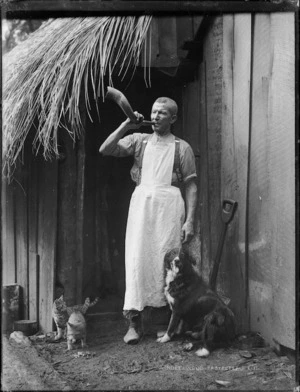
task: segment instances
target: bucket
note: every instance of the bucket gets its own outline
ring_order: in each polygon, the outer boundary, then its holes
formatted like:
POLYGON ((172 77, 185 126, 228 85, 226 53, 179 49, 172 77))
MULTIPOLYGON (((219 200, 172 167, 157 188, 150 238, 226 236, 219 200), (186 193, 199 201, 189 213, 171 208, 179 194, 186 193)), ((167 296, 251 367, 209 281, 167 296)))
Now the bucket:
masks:
POLYGON ((38 331, 38 325, 37 321, 27 320, 17 320, 19 321, 14 321, 14 331, 20 331, 24 333, 24 335, 29 336, 35 335, 38 331))

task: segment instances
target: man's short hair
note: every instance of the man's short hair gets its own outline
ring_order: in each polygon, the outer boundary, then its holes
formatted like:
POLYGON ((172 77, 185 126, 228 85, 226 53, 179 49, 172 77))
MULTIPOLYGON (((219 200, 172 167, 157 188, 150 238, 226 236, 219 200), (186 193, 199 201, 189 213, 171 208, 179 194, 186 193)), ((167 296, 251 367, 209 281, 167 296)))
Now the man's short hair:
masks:
POLYGON ((165 104, 168 106, 169 110, 172 115, 177 115, 178 109, 177 103, 172 99, 167 97, 158 97, 154 103, 158 103, 165 104))

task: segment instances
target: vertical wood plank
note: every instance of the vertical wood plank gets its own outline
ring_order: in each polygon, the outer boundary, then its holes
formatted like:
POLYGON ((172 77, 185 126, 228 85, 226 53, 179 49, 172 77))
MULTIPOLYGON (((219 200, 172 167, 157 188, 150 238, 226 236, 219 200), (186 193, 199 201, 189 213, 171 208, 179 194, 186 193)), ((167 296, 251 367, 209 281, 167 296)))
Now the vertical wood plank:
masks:
POLYGON ((97 285, 95 272, 96 268, 95 261, 96 244, 95 246, 96 214, 96 166, 98 150, 97 146, 95 142, 95 137, 98 133, 99 129, 93 127, 89 127, 89 132, 88 137, 82 139, 82 158, 84 161, 84 171, 82 179, 82 198, 82 214, 83 212, 82 218, 83 258, 81 262, 84 267, 82 265, 82 272, 81 276, 82 282, 82 293, 84 297, 88 296, 95 295, 96 284, 97 285))
POLYGON ((234 220, 230 223, 224 245, 220 273, 220 277, 226 286, 227 291, 231 300, 231 307, 236 316, 237 332, 241 333, 249 329, 247 309, 245 309, 246 282, 245 265, 245 243, 246 209, 248 167, 249 139, 249 120, 250 86, 251 40, 251 14, 236 14, 234 15, 224 15, 223 22, 223 66, 222 123, 221 180, 222 199, 226 198, 233 199, 239 204, 234 220))
POLYGON ((273 270, 273 285, 274 291, 273 302, 275 310, 273 317, 277 320, 273 333, 273 338, 282 345, 295 349, 295 268, 295 243, 296 239, 295 234, 295 150, 294 134, 295 126, 295 75, 294 71, 295 57, 295 33, 294 29, 295 23, 295 14, 280 13, 271 15, 271 35, 274 42, 273 72, 270 87, 271 98, 269 107, 270 125, 272 132, 269 148, 269 163, 271 192, 270 201, 273 207, 270 219, 270 226, 273 233, 272 252, 273 270))
POLYGON ((294 113, 295 107, 294 60, 294 14, 255 15, 255 23, 253 81, 253 116, 252 120, 250 182, 249 206, 250 210, 249 225, 249 282, 251 313, 251 327, 261 332, 270 343, 279 343, 294 349, 294 327, 295 323, 294 304, 295 242, 294 232, 295 224, 294 197, 295 193, 294 166, 294 113))
POLYGON ((37 290, 36 261, 38 249, 38 169, 37 160, 31 151, 31 149, 27 149, 27 157, 29 170, 28 187, 28 250, 29 278, 29 320, 36 320, 38 315, 37 314, 37 290))
POLYGON ((14 210, 14 203, 13 188, 12 184, 9 184, 7 179, 2 177, 1 202, 2 214, 2 218, 1 222, 2 226, 2 273, 3 285, 10 285, 16 282, 16 269, 15 246, 15 233, 14 210))
POLYGON ((183 137, 191 146, 196 156, 200 155, 199 154, 199 124, 200 120, 199 105, 200 107, 199 98, 199 83, 198 79, 197 79, 183 87, 183 119, 184 123, 183 132, 183 137))
MULTIPOLYGON (((199 161, 200 148, 199 144, 200 122, 200 91, 198 77, 194 81, 184 86, 183 93, 183 139, 187 141, 192 148, 196 158, 196 171, 200 164, 199 161)), ((195 213, 195 226, 194 224, 195 234, 191 242, 189 248, 200 270, 201 256, 200 233, 199 210, 199 202, 198 207, 195 213)), ((197 179, 197 185, 199 189, 199 176, 197 179)))
POLYGON ((272 339, 269 327, 271 320, 272 290, 272 281, 271 274, 268 274, 272 267, 269 251, 270 242, 271 244, 270 232, 264 222, 269 220, 270 208, 268 201, 270 192, 269 185, 270 177, 267 169, 268 155, 268 109, 269 87, 269 72, 271 64, 270 41, 270 15, 257 15, 255 18, 253 73, 253 110, 251 136, 251 151, 249 205, 250 214, 249 219, 249 289, 251 312, 251 327, 260 331, 269 341, 272 339), (262 33, 265 39, 261 40, 262 33))
POLYGON ((25 167, 19 161, 19 165, 14 175, 15 203, 15 227, 16 249, 17 283, 22 287, 22 318, 27 319, 29 315, 28 312, 29 307, 28 304, 28 249, 27 210, 27 200, 28 194, 26 172, 25 167))
POLYGON ((268 135, 269 131, 268 120, 269 78, 270 77, 271 59, 270 47, 271 43, 270 36, 270 15, 255 15, 254 43, 253 52, 253 78, 252 105, 251 152, 249 192, 249 282, 250 316, 251 329, 260 331, 264 337, 270 341, 272 333, 269 328, 271 322, 272 302, 272 280, 271 275, 272 263, 270 259, 270 255, 271 233, 266 223, 269 220, 271 207, 268 200, 270 193, 269 183, 270 179, 268 171, 268 135))
POLYGON ((77 284, 77 267, 76 262, 78 254, 77 249, 78 244, 77 239, 76 228, 79 223, 76 216, 77 210, 77 166, 76 153, 73 141, 65 131, 61 128, 60 137, 60 143, 63 155, 62 158, 58 163, 58 223, 56 274, 56 281, 64 286, 64 294, 67 304, 74 304, 76 300, 77 284))
POLYGON ((54 296, 55 264, 56 252, 57 228, 57 161, 46 161, 40 157, 39 168, 39 208, 38 231, 38 252, 40 256, 40 298, 39 309, 40 315, 39 319, 40 323, 40 328, 44 331, 52 331, 52 307, 54 296))
POLYGON ((201 255, 201 273, 207 282, 208 281, 211 264, 210 231, 210 220, 209 207, 210 201, 208 185, 208 149, 207 126, 207 92, 206 79, 207 81, 206 72, 206 62, 204 61, 199 68, 200 98, 199 106, 200 114, 199 150, 200 154, 199 171, 199 183, 198 194, 199 200, 198 202, 200 215, 199 219, 200 231, 201 255))
POLYGON ((77 180, 76 209, 76 260, 76 269, 77 273, 75 283, 76 281, 76 300, 78 304, 82 301, 83 273, 84 251, 84 216, 85 208, 84 210, 85 190, 85 175, 86 167, 85 144, 85 140, 84 136, 79 140, 77 142, 77 174, 76 172, 77 180))
MULTIPOLYGON (((220 237, 221 223, 220 215, 221 193, 220 175, 221 165, 221 130, 222 108, 222 78, 223 38, 223 22, 222 17, 216 17, 208 33, 207 38, 204 44, 204 58, 206 65, 206 92, 207 114, 207 148, 208 160, 207 165, 209 208, 210 232, 209 236, 211 253, 209 256, 211 264, 216 253, 218 241, 220 237)), ((223 291, 222 285, 218 285, 218 289, 223 291)))

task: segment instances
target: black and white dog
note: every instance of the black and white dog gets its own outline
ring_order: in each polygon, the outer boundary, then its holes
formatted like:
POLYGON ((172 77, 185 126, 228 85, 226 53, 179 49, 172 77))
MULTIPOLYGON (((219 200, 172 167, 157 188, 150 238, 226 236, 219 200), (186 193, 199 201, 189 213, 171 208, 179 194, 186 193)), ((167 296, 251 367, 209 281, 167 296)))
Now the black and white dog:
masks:
POLYGON ((172 312, 168 327, 166 333, 156 341, 163 343, 170 341, 184 323, 186 329, 192 337, 201 341, 201 345, 196 352, 199 357, 206 357, 215 348, 224 346, 235 337, 234 318, 234 314, 224 303, 214 291, 212 291, 199 275, 193 266, 193 261, 189 255, 182 249, 177 248, 167 252, 164 259, 165 275, 165 294, 172 312))

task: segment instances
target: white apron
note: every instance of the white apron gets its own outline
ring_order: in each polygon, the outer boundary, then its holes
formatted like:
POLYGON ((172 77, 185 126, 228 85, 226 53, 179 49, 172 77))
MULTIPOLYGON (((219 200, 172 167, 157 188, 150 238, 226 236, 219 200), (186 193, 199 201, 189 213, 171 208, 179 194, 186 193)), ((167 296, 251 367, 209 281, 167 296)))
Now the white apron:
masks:
POLYGON ((124 310, 130 310, 134 309, 140 311, 146 306, 161 307, 167 304, 164 294, 164 277, 163 264, 165 252, 173 248, 181 246, 180 235, 185 215, 185 209, 180 190, 176 187, 171 186, 175 147, 175 140, 167 143, 163 141, 156 143, 149 140, 144 152, 140 185, 136 187, 131 199, 128 216, 125 246, 126 286, 124 310))

